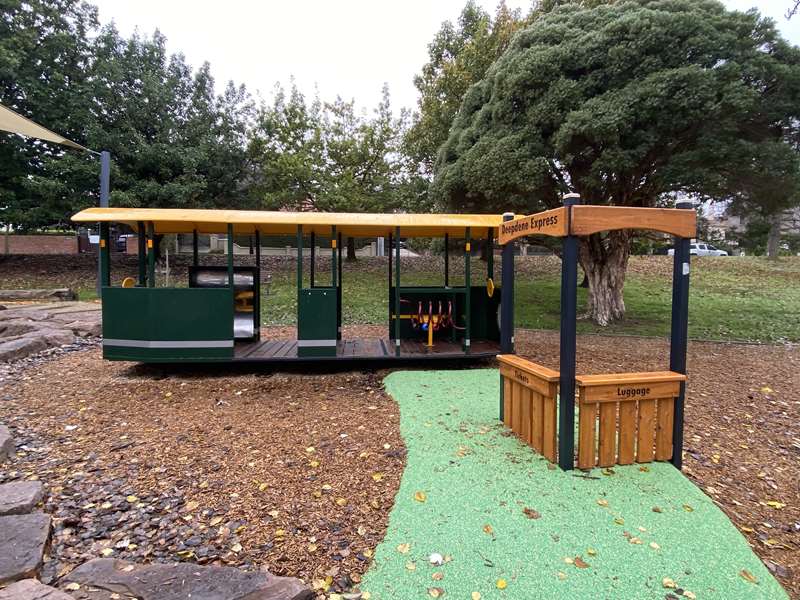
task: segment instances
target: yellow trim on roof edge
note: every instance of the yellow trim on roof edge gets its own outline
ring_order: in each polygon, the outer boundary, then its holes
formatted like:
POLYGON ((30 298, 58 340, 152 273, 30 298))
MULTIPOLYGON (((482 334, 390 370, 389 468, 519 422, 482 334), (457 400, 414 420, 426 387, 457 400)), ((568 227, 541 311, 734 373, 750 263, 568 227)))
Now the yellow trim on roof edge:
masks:
POLYGON ((315 233, 321 235, 330 235, 332 226, 336 226, 337 232, 345 236, 358 237, 388 236, 394 233, 396 227, 400 227, 402 237, 440 237, 447 233, 456 237, 464 236, 465 228, 470 227, 473 239, 485 239, 487 229, 492 228, 494 236, 502 220, 502 215, 379 213, 337 213, 192 209, 109 208, 90 208, 73 215, 72 221, 81 223, 108 222, 126 224, 135 230, 138 222, 152 222, 156 233, 189 233, 196 229, 199 233, 226 233, 228 224, 232 224, 236 234, 250 234, 257 230, 263 234, 285 235, 295 234, 298 225, 302 225, 304 233, 315 233))

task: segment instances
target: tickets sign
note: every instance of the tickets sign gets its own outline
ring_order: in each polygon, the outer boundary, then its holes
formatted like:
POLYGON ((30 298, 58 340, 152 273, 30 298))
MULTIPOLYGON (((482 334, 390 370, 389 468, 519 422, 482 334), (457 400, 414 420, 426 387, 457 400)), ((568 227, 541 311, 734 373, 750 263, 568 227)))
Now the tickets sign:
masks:
POLYGON ((501 222, 499 229, 498 242, 502 245, 521 237, 532 235, 544 235, 556 237, 562 237, 567 235, 567 215, 565 206, 532 215, 522 217, 509 221, 501 222))

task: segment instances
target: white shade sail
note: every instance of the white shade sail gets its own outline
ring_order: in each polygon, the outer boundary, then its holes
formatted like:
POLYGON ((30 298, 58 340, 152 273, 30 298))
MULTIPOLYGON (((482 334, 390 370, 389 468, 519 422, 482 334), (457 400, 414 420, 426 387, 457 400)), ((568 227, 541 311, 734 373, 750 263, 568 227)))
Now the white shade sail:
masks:
POLYGON ((82 150, 87 150, 86 148, 42 126, 2 105, 0 105, 0 130, 35 138, 63 145, 82 150))

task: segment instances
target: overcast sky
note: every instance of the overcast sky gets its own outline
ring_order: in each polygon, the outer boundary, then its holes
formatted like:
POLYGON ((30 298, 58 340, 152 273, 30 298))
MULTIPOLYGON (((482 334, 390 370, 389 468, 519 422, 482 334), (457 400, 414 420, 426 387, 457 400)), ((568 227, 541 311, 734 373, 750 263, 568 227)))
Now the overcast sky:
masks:
MULTIPOLYGON (((303 93, 313 96, 316 85, 323 100, 333 100, 336 95, 355 100, 359 106, 372 108, 378 103, 384 82, 389 84, 394 108, 404 107, 415 108, 417 95, 412 79, 426 61, 427 46, 443 21, 457 18, 466 0, 405 0, 401 2, 385 0, 213 0, 93 0, 99 7, 101 23, 113 22, 126 37, 136 30, 150 35, 157 27, 167 38, 169 51, 183 53, 194 68, 208 59, 220 91, 229 79, 245 84, 249 90, 270 100, 275 81, 287 84, 292 75, 303 93)), ((774 18, 785 35, 795 44, 800 44, 800 15, 790 22, 783 17, 791 0, 723 0, 731 9, 744 10, 756 6, 765 14, 774 18)), ((507 0, 508 6, 529 9, 530 1, 507 0)), ((479 3, 493 14, 496 0, 484 0, 479 3)))

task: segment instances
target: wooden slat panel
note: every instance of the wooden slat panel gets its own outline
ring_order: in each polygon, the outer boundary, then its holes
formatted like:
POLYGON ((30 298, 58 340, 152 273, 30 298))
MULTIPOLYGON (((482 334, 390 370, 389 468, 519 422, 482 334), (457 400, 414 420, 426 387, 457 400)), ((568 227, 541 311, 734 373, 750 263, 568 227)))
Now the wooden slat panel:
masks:
POLYGON ((614 385, 640 383, 653 383, 667 381, 685 381, 687 377, 683 374, 671 371, 651 371, 649 372, 632 372, 605 374, 589 375, 577 375, 576 380, 581 386, 588 387, 607 385, 614 385))
MULTIPOLYGON (((595 466, 595 432, 597 408, 597 404, 585 404, 581 402, 579 408, 579 428, 578 469, 589 469, 595 466)), ((584 392, 581 388, 580 392, 582 396, 584 392)))
POLYGON ((581 386, 586 392, 585 401, 589 403, 602 402, 611 402, 632 401, 644 399, 653 399, 677 396, 680 389, 680 381, 661 381, 663 382, 646 383, 619 384, 587 387, 581 386))
POLYGON ((500 372, 503 376, 511 379, 526 387, 528 387, 540 393, 544 394, 548 393, 550 382, 531 373, 512 367, 505 365, 501 365, 500 372))
POLYGON ((519 217, 513 220, 501 223, 498 232, 498 244, 503 245, 520 237, 531 235, 544 235, 556 237, 562 237, 567 235, 567 220, 565 207, 560 207, 531 215, 519 217))
POLYGON ((635 459, 636 427, 637 402, 619 402, 619 435, 618 464, 623 465, 632 464, 635 459))
POLYGON ((544 419, 543 410, 544 400, 542 395, 537 392, 532 392, 532 415, 533 421, 532 425, 531 444, 538 452, 543 453, 543 433, 544 419))
POLYGON ((521 387, 521 403, 522 407, 521 412, 521 420, 519 436, 524 443, 531 444, 532 419, 532 397, 533 393, 529 388, 521 387))
POLYGON ((638 430, 637 433, 637 462, 651 462, 654 457, 655 412, 655 400, 639 400, 638 430))
POLYGON ((622 229, 652 230, 672 234, 679 237, 692 238, 697 235, 696 214, 694 210, 654 208, 578 205, 573 207, 571 221, 571 234, 576 235, 588 235, 599 232, 622 229))
POLYGON ((663 398, 657 400, 656 450, 655 455, 656 460, 668 460, 672 458, 673 449, 672 442, 672 437, 674 410, 674 398, 663 398))
POLYGON ((504 414, 504 423, 506 427, 511 428, 512 422, 512 382, 508 377, 503 377, 503 392, 504 414))
POLYGON ((616 460, 616 436, 617 432, 616 413, 617 406, 616 403, 605 402, 600 404, 599 442, 598 457, 598 465, 602 467, 614 466, 616 460))
POLYGON ((500 364, 515 368, 527 372, 536 377, 547 381, 554 382, 559 381, 560 376, 559 372, 539 364, 527 360, 515 355, 503 354, 496 357, 500 364))
POLYGON ((550 462, 556 462, 557 455, 556 451, 557 445, 556 405, 555 394, 554 395, 543 398, 543 416, 542 420, 543 426, 543 443, 541 452, 550 462))
POLYGON ((518 435, 520 434, 522 427, 522 386, 516 382, 512 382, 512 413, 513 417, 512 424, 512 430, 518 435))

